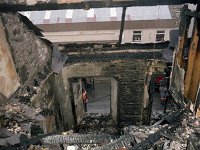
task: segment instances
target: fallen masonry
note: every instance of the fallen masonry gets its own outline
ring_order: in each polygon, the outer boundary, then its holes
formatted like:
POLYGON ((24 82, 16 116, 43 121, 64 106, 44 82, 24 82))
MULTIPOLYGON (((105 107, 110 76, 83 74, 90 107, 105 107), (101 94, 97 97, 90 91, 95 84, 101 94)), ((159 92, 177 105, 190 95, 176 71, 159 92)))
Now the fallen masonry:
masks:
POLYGON ((73 133, 75 131, 63 132, 63 134, 51 135, 46 135, 41 132, 39 126, 35 121, 39 122, 45 118, 40 114, 47 114, 52 112, 45 110, 34 109, 24 104, 18 103, 13 104, 9 104, 5 107, 1 109, 1 140, 0 138, 1 149, 6 149, 25 148, 23 149, 34 147, 51 149, 53 147, 57 147, 66 149, 73 146, 82 149, 105 150, 119 149, 121 148, 133 150, 153 149, 158 149, 163 150, 167 149, 186 150, 188 145, 195 147, 194 149, 199 148, 199 143, 195 141, 199 138, 200 132, 200 121, 194 117, 191 113, 184 109, 183 109, 168 113, 168 114, 163 116, 159 121, 150 126, 129 126, 125 127, 120 131, 115 127, 111 118, 108 114, 86 114, 86 115, 80 124, 80 128, 79 133, 73 133), (35 120, 34 122, 26 123, 31 120, 35 120), (89 130, 84 130, 85 127, 89 130), (110 130, 106 129, 110 127, 110 130), (121 134, 120 136, 119 131, 121 134))

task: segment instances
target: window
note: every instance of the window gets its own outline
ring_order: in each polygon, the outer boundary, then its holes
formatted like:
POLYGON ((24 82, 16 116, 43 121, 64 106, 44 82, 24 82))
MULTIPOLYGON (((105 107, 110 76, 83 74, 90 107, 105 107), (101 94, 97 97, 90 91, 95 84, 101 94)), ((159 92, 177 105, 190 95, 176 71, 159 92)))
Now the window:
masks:
POLYGON ((156 38, 156 42, 160 42, 164 41, 165 31, 157 31, 156 38))
POLYGON ((133 42, 141 42, 141 31, 133 31, 133 42))

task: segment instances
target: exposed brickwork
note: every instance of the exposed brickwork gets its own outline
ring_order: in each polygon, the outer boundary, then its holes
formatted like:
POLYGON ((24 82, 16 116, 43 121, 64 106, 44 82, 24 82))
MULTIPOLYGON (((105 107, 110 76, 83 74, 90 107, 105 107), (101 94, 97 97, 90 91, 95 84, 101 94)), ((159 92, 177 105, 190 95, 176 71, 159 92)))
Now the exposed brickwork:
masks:
POLYGON ((148 61, 136 59, 132 60, 121 60, 106 62, 96 63, 98 62, 90 63, 78 63, 71 65, 67 66, 63 71, 64 72, 63 74, 64 78, 71 78, 76 77, 91 76, 110 77, 115 78, 118 82, 119 94, 118 92, 119 98, 118 96, 119 104, 118 109, 119 113, 118 117, 119 125, 135 124, 143 122, 142 121, 143 104, 144 94, 144 87, 146 67, 148 61))
POLYGON ((109 76, 111 77, 115 77, 119 82, 119 104, 120 102, 119 111, 119 115, 120 113, 119 120, 121 125, 128 124, 134 124, 137 122, 141 122, 142 117, 141 119, 143 105, 144 85, 145 74, 146 62, 142 60, 134 60, 130 61, 125 61, 114 63, 104 70, 105 72, 104 74, 109 76))

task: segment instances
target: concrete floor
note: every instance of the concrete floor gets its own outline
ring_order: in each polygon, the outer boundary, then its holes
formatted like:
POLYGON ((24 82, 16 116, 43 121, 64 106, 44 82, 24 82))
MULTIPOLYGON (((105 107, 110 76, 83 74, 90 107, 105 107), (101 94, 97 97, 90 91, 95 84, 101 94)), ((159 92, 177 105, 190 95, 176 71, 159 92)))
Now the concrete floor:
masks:
POLYGON ((92 92, 88 91, 88 97, 89 99, 87 107, 88 111, 88 113, 110 113, 110 97, 111 93, 110 86, 110 80, 106 79, 107 80, 98 79, 94 79, 94 90, 92 92))
MULTIPOLYGON (((164 109, 164 104, 161 104, 161 101, 160 92, 156 91, 154 94, 154 98, 152 106, 152 111, 151 116, 152 120, 153 118, 157 118, 159 115, 163 115, 164 109)), ((174 107, 173 102, 168 102, 167 106, 166 111, 167 112, 174 110, 174 107)))
POLYGON ((154 97, 153 103, 152 106, 152 110, 155 111, 163 111, 164 109, 164 105, 161 104, 160 92, 155 92, 154 97))
MULTIPOLYGON (((91 91, 88 91, 88 97, 89 99, 87 107, 88 111, 86 112, 91 113, 110 113, 110 98, 111 92, 110 86, 110 81, 111 80, 107 79, 96 78, 94 82, 94 89, 91 93, 91 91)), ((156 92, 155 91, 154 98, 152 106, 152 112, 156 112, 158 114, 162 114, 164 110, 164 105, 161 104, 160 93, 161 92, 156 92)), ((168 103, 166 112, 167 111, 169 111, 173 109, 172 103, 168 103)), ((153 115, 152 118, 154 118, 153 115)))

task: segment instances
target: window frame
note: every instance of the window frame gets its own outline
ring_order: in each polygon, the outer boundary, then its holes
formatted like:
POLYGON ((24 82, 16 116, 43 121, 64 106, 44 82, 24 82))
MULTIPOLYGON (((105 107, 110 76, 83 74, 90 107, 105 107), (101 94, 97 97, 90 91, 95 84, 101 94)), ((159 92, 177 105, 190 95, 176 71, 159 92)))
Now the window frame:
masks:
POLYGON ((133 33, 132 36, 132 42, 135 43, 141 43, 142 39, 142 31, 140 30, 136 30, 131 33, 133 33), (133 37, 135 36, 140 36, 139 39, 140 37, 139 41, 137 38, 137 40, 133 37))
POLYGON ((164 42, 165 40, 165 35, 166 31, 164 30, 157 30, 155 40, 157 42, 164 42), (158 37, 159 36, 161 37, 158 37), (162 40, 161 41, 161 39, 162 39, 162 40))

